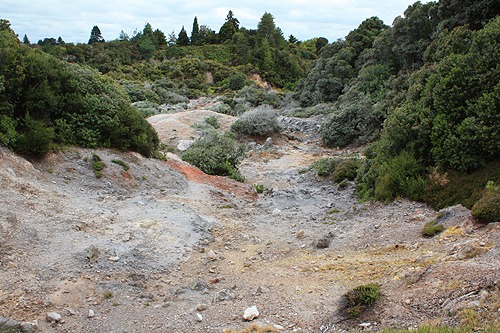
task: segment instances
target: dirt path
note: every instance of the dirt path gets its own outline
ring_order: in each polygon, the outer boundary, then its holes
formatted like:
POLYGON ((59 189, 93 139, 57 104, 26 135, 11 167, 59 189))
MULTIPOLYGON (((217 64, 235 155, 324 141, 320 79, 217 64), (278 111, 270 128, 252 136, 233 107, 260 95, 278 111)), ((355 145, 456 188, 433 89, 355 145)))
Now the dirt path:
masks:
MULTIPOLYGON (((0 270, 0 316, 33 323, 43 332, 218 332, 244 329, 250 325, 285 332, 332 332, 338 329, 358 328, 407 327, 434 320, 456 325, 458 310, 471 306, 488 307, 496 301, 495 286, 499 284, 499 251, 487 253, 500 241, 500 226, 495 224, 480 228, 471 222, 468 211, 457 208, 440 218, 448 229, 440 236, 429 239, 420 235, 423 224, 437 218, 437 213, 423 204, 402 200, 386 205, 375 202, 359 203, 353 183, 342 189, 330 179, 319 178, 312 172, 298 172, 305 166, 322 157, 347 155, 346 151, 329 150, 316 144, 314 137, 301 141, 289 141, 283 137, 274 139, 275 145, 267 150, 256 149, 242 162, 241 169, 247 180, 244 184, 205 175, 169 154, 168 162, 145 159, 136 154, 74 149, 54 154, 42 161, 30 163, 1 148, 0 153, 0 270), (355 286, 372 282, 381 284, 383 296, 377 306, 356 320, 342 321, 337 312, 342 295, 355 286), (96 152, 107 165, 100 180, 94 176, 89 160, 96 152), (250 322, 241 319, 245 309, 253 306, 259 310, 258 318, 250 322), (48 322, 45 316, 54 311, 62 317, 56 322, 48 322), (261 194, 256 193, 252 184, 260 184, 271 190, 261 194), (127 170, 111 160, 123 160, 131 168, 127 170)), ((161 118, 155 125, 165 140, 177 143, 195 136, 188 123, 199 123, 212 113, 206 111, 161 118), (182 122, 189 130, 180 131, 182 122)), ((233 119, 225 117, 221 120, 226 128, 233 119)))

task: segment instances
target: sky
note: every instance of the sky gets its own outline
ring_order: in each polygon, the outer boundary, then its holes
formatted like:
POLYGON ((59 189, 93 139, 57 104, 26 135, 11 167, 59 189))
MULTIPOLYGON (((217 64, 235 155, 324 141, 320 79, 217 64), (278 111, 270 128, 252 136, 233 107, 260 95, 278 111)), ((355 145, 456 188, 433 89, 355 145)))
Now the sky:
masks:
POLYGON ((331 42, 344 37, 365 19, 374 16, 383 20, 389 26, 397 16, 403 16, 405 9, 416 1, 410 0, 270 0, 259 2, 247 0, 239 1, 217 0, 48 0, 0 0, 0 18, 9 20, 12 28, 21 40, 26 33, 31 42, 36 43, 39 39, 61 37, 66 42, 87 43, 92 29, 96 24, 100 29, 105 40, 113 40, 118 38, 122 30, 132 38, 136 30, 141 31, 146 23, 150 23, 154 29, 161 29, 167 36, 174 31, 177 36, 183 25, 190 36, 195 15, 200 25, 206 25, 217 32, 223 24, 229 10, 233 11, 234 15, 240 22, 240 27, 255 29, 263 14, 267 12, 273 14, 276 26, 281 28, 285 37, 292 35, 302 41, 317 37, 325 37, 331 42))

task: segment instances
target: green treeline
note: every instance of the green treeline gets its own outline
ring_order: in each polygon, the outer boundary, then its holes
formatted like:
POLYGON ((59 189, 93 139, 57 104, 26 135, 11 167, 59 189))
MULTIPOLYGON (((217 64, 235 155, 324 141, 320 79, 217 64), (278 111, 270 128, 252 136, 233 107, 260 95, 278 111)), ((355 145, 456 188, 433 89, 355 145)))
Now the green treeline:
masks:
MULTIPOLYGON (((225 21, 218 33, 204 25, 199 26, 197 18, 194 19, 191 38, 183 27, 177 36, 174 31, 167 36, 159 29, 155 29, 148 23, 131 37, 122 31, 118 39, 105 42, 98 27, 94 27, 88 44, 73 44, 51 38, 40 40, 34 47, 38 47, 62 60, 72 63, 91 66, 116 79, 137 80, 154 80, 165 77, 188 86, 190 95, 194 97, 213 92, 213 85, 224 88, 224 79, 237 77, 241 73, 247 74, 258 73, 275 87, 293 89, 296 83, 307 73, 311 61, 317 57, 317 38, 301 43, 290 35, 291 42, 285 39, 280 28, 275 26, 274 18, 269 12, 263 15, 256 30, 250 30, 240 26, 237 19, 230 10, 225 21), (208 84, 204 76, 206 72, 212 73, 214 80, 208 84)), ((241 89, 241 86, 231 87, 241 89)))

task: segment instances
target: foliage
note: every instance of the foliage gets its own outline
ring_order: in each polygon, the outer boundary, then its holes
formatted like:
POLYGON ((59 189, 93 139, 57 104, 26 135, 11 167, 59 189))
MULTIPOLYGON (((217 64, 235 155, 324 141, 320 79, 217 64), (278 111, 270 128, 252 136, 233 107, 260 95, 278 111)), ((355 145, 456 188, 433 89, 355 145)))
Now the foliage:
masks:
POLYGON ((237 147, 230 132, 223 135, 218 134, 216 130, 208 130, 184 152, 181 154, 181 158, 191 164, 199 168, 204 172, 210 175, 226 176, 239 181, 245 181, 236 167, 244 156, 244 146, 237 147))
MULTIPOLYGON (((403 151, 400 155, 383 162, 377 169, 377 173, 374 178, 374 190, 373 194, 376 199, 382 201, 390 201, 400 197, 406 197, 412 200, 422 200, 423 196, 425 192, 426 180, 425 176, 426 170, 418 160, 409 152, 403 151)), ((367 169, 360 169, 365 173, 367 169)))
POLYGON ((218 129, 220 126, 220 124, 217 118, 218 117, 212 116, 208 116, 210 117, 205 118, 205 123, 209 124, 211 126, 216 129, 218 129))
POLYGON ((272 133, 279 132, 280 128, 277 118, 277 111, 271 107, 263 105, 250 110, 241 115, 231 126, 231 131, 240 134, 262 136, 266 136, 272 133))
POLYGON ((421 234, 425 237, 432 237, 440 233, 445 229, 443 225, 441 224, 437 224, 437 222, 435 221, 431 221, 427 223, 426 223, 424 227, 421 232, 421 234))
POLYGON ((256 190, 256 192, 260 194, 264 192, 265 190, 265 189, 264 185, 260 184, 254 184, 254 186, 256 190))
POLYGON ((49 151, 53 143, 76 145, 86 147, 111 147, 135 150, 147 155, 157 148, 158 138, 153 129, 135 109, 130 107, 128 98, 121 89, 108 78, 102 75, 95 69, 59 61, 52 56, 20 44, 11 30, 2 30, 0 38, 0 55, 4 60, 0 65, 0 78, 9 78, 0 80, 3 84, 0 90, 0 108, 2 141, 21 153, 36 156, 41 156, 49 151), (124 137, 112 137, 120 131, 128 131, 124 137))
POLYGON ((106 165, 102 160, 97 154, 93 154, 91 164, 92 162, 92 165, 96 178, 101 178, 102 175, 101 172, 106 166, 106 165))
POLYGON ((344 180, 353 181, 357 176, 357 170, 361 162, 357 159, 349 159, 341 162, 336 166, 334 171, 332 175, 335 183, 340 183, 344 180))
POLYGON ((126 171, 130 168, 128 164, 122 160, 118 160, 115 159, 111 160, 111 162, 122 166, 122 168, 126 171))
POLYGON ((433 170, 428 180, 424 200, 432 207, 437 210, 458 204, 461 204, 468 209, 472 209, 475 203, 482 197, 484 190, 487 186, 488 182, 492 181, 496 183, 500 183, 500 162, 490 162, 485 167, 471 173, 463 173, 453 170, 439 172, 437 168, 433 170))
POLYGON ((493 187, 485 189, 481 198, 476 202, 472 208, 471 215, 485 222, 496 222, 500 221, 500 192, 497 187, 493 187))
POLYGON ((369 306, 379 300, 380 294, 380 285, 372 283, 371 284, 361 285, 351 290, 344 295, 344 303, 343 309, 349 318, 354 318, 359 316, 363 312, 367 310, 369 306))
POLYGON ((23 123, 21 133, 18 137, 13 145, 14 149, 19 153, 24 155, 37 157, 41 157, 48 153, 51 149, 55 138, 54 129, 51 127, 46 126, 45 122, 31 118, 29 114, 27 114, 21 123, 23 123))
POLYGON ((318 176, 323 176, 325 177, 331 175, 334 171, 336 167, 340 162, 340 159, 334 158, 323 158, 313 163, 311 166, 312 169, 315 169, 318 176))

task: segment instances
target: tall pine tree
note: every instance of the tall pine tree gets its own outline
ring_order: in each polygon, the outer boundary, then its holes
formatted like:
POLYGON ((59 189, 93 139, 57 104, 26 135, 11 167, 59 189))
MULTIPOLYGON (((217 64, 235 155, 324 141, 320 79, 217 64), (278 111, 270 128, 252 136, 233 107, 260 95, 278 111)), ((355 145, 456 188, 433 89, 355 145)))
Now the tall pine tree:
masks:
POLYGON ((97 25, 93 27, 90 38, 88 42, 88 44, 92 44, 98 42, 103 42, 105 41, 100 30, 97 25))
POLYGON ((181 46, 185 46, 189 45, 189 36, 188 38, 187 33, 185 30, 184 26, 183 26, 178 36, 177 41, 176 40, 177 45, 181 46))
POLYGON ((191 45, 198 45, 199 39, 199 29, 198 20, 196 16, 194 19, 192 31, 191 38, 191 45))

